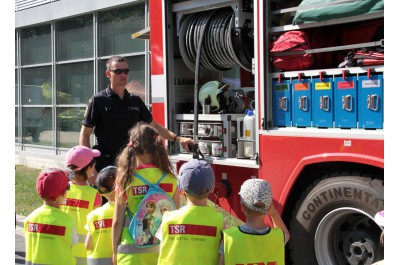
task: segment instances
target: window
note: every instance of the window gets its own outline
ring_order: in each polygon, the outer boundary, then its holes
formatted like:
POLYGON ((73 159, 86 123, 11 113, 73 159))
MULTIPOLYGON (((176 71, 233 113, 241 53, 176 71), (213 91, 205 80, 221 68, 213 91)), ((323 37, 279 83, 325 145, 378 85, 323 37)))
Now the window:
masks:
POLYGON ((52 146, 53 141, 52 120, 52 107, 41 107, 37 106, 35 107, 28 107, 22 108, 22 139, 23 143, 30 144, 36 144, 48 146, 52 146))
POLYGON ((94 54, 93 45, 93 18, 91 14, 85 16, 64 20, 56 24, 57 39, 57 61, 71 60, 75 59, 88 58, 92 58, 94 54))
POLYGON ((18 84, 19 86, 18 81, 18 72, 19 71, 15 70, 15 105, 18 105, 18 84))
POLYGON ((41 66, 43 67, 26 68, 22 70, 22 87, 21 85, 22 93, 22 105, 35 105, 52 104, 51 70, 51 66, 41 66))
MULTIPOLYGON (((49 21, 44 24, 15 29, 15 144, 21 144, 21 150, 26 146, 45 147, 41 149, 66 148, 71 148, 79 143, 79 134, 83 117, 88 101, 92 95, 108 86, 110 81, 105 75, 105 66, 107 58, 113 55, 121 55, 127 58, 130 70, 128 90, 140 96, 146 103, 145 90, 148 72, 146 60, 146 41, 131 38, 131 34, 146 27, 147 23, 146 2, 141 2, 110 10, 94 11, 88 14, 81 14, 55 21, 49 21)), ((94 136, 91 140, 93 145, 94 136)))
POLYGON ((18 85, 19 87, 18 80, 18 72, 19 71, 15 70, 15 143, 20 143, 21 141, 20 137, 19 139, 18 127, 19 129, 18 124, 19 119, 18 116, 19 111, 18 104, 19 103, 18 96, 18 90, 19 92, 18 85))
POLYGON ((102 12, 99 13, 99 52, 100 56, 138 52, 144 52, 145 47, 143 40, 139 40, 131 39, 132 32, 133 33, 140 30, 145 27, 145 8, 144 4, 141 4, 114 10, 102 12))
POLYGON ((81 122, 83 118, 86 107, 75 108, 71 108, 59 107, 57 109, 57 121, 56 119, 57 127, 57 134, 58 136, 57 145, 64 148, 70 148, 79 144, 79 134, 81 127, 81 122))
POLYGON ((43 63, 47 63, 51 62, 51 28, 50 24, 38 27, 34 27, 23 29, 21 31, 21 51, 22 55, 21 57, 22 61, 22 65, 27 65, 43 63))
POLYGON ((21 101, 22 105, 22 141, 26 144, 33 144, 51 146, 53 142, 52 121, 52 110, 51 106, 43 106, 52 104, 51 70, 51 66, 41 66, 43 67, 22 68, 22 83, 21 87, 22 95, 21 101))
POLYGON ((87 104, 89 98, 94 94, 93 62, 89 61, 85 62, 66 64, 62 64, 57 66, 57 77, 56 96, 58 105, 69 104, 87 104))
POLYGON ((18 133, 18 120, 19 122, 18 115, 18 107, 15 107, 15 143, 20 143, 21 141, 21 140, 18 133))

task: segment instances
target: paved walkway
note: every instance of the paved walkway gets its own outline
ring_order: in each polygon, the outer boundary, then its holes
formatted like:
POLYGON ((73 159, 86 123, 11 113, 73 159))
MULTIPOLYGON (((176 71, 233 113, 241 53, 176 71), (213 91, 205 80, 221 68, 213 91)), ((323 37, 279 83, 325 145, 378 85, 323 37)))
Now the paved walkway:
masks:
POLYGON ((25 264, 25 252, 24 237, 23 222, 25 218, 25 217, 20 215, 16 215, 17 222, 15 230, 15 264, 25 264))

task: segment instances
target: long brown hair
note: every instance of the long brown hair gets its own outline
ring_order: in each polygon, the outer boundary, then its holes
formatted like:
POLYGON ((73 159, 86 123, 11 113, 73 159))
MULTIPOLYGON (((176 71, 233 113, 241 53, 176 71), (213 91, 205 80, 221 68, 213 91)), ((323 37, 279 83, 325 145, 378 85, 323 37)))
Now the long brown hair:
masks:
POLYGON ((169 159, 166 148, 164 146, 161 138, 156 130, 148 124, 139 121, 129 132, 129 142, 125 148, 121 151, 116 160, 117 162, 117 176, 115 184, 116 184, 116 201, 121 204, 124 204, 124 193, 133 181, 133 175, 137 165, 136 155, 148 155, 151 159, 151 163, 164 172, 173 175, 174 169, 169 159))

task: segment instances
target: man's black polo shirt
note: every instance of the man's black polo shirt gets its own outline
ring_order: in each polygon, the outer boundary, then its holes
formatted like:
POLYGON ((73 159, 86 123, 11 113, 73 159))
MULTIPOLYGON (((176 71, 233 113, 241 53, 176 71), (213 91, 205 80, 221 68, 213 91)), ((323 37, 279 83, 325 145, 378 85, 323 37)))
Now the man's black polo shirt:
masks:
POLYGON ((127 143, 129 138, 128 132, 139 120, 150 124, 153 120, 152 115, 144 103, 139 96, 129 93, 126 89, 122 101, 119 96, 111 91, 110 87, 107 87, 106 89, 94 95, 89 101, 82 124, 88 127, 94 127, 94 133, 96 137, 99 148, 101 152, 115 155, 119 153, 127 143))

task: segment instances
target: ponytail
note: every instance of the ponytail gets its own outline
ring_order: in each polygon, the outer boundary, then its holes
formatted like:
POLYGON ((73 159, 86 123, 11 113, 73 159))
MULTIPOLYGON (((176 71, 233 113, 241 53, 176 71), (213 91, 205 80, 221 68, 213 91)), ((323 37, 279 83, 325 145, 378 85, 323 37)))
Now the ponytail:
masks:
POLYGON ((134 148, 129 145, 127 145, 118 156, 116 160, 117 162, 116 184, 115 188, 116 194, 116 203, 125 204, 124 197, 125 192, 128 190, 133 180, 133 173, 136 168, 136 160, 134 148))

